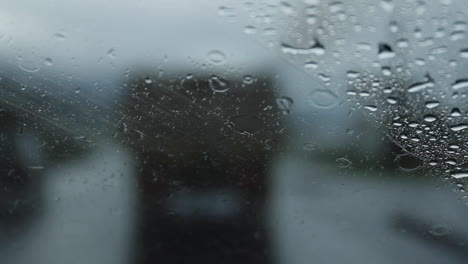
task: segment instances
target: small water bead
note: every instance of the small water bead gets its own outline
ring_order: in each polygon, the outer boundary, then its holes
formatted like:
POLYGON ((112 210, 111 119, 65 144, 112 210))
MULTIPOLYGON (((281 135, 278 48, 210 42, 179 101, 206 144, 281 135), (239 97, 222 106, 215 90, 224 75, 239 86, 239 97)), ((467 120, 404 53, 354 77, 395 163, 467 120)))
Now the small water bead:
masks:
POLYGON ((303 145, 303 149, 307 151, 312 151, 316 149, 316 146, 314 144, 310 143, 306 143, 304 144, 303 145))

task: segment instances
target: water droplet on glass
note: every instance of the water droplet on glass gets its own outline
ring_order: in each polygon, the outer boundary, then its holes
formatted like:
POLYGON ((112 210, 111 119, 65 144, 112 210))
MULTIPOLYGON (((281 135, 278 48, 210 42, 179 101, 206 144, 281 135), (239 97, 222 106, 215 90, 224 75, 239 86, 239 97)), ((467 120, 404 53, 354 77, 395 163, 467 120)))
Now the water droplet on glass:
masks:
POLYGON ((314 44, 307 48, 304 48, 294 47, 290 45, 286 44, 282 44, 281 47, 282 52, 287 54, 298 55, 311 55, 309 54, 316 55, 324 55, 325 53, 325 49, 323 45, 319 42, 316 40, 314 44))
POLYGON ((243 83, 246 84, 252 84, 254 82, 254 78, 250 75, 245 75, 243 78, 243 83))
POLYGON ((378 110, 377 106, 372 105, 368 105, 364 107, 366 109, 372 112, 374 112, 378 110))
POLYGON ((465 37, 465 32, 463 31, 455 31, 450 34, 450 38, 452 41, 456 41, 462 39, 466 38, 465 37))
POLYGON ((257 30, 255 26, 248 25, 244 27, 244 33, 249 34, 256 34, 257 30))
POLYGON ((111 58, 115 58, 116 57, 115 53, 115 49, 114 48, 110 48, 107 52, 107 56, 111 58))
POLYGON ((283 111, 281 112, 285 115, 287 115, 290 113, 290 109, 294 102, 291 98, 284 96, 281 97, 277 98, 276 101, 277 104, 279 109, 283 111))
POLYGON ((53 60, 50 58, 45 58, 44 60, 44 64, 47 66, 52 66, 53 64, 53 60))
POLYGON ((434 236, 440 237, 449 235, 451 232, 451 228, 448 226, 444 224, 438 224, 431 226, 430 231, 429 229, 428 233, 434 236))
POLYGON ((390 76, 392 73, 390 67, 382 67, 382 71, 383 75, 388 76, 390 76))
POLYGON ((427 107, 425 108, 431 109, 436 107, 440 105, 441 104, 437 101, 429 101, 427 102, 426 102, 425 106, 427 107))
POLYGON ((434 116, 430 115, 426 115, 424 118, 424 121, 429 122, 433 122, 437 120, 438 119, 434 116))
POLYGON ((306 143, 303 145, 303 149, 307 151, 312 151, 316 149, 316 146, 314 144, 310 143, 306 143))
POLYGON ((398 102, 396 98, 392 97, 388 97, 387 100, 388 103, 391 104, 397 104, 397 102, 398 102))
POLYGON ((328 90, 324 90, 320 89, 322 90, 316 90, 312 91, 309 95, 308 103, 313 106, 319 108, 331 108, 335 106, 338 102, 338 97, 328 90))
POLYGON ((403 155, 399 155, 396 159, 396 162, 398 166, 401 170, 408 171, 414 171, 419 169, 422 165, 422 161, 417 158, 407 154, 401 154, 403 155))
POLYGON ((304 68, 307 69, 314 69, 318 68, 318 64, 316 62, 310 61, 308 63, 307 61, 304 65, 304 68))
POLYGON ((463 89, 468 87, 468 79, 459 79, 455 81, 456 82, 452 84, 452 88, 455 90, 463 89))
POLYGON ((341 168, 346 168, 350 166, 351 165, 351 161, 346 158, 339 158, 337 159, 336 160, 336 165, 341 168))
POLYGON ((225 62, 226 56, 222 51, 218 50, 213 50, 208 53, 208 59, 214 64, 222 64, 225 62))
POLYGON ((59 40, 63 40, 67 37, 62 33, 56 33, 55 32, 54 37, 59 40))
POLYGON ((394 5, 392 1, 390 0, 382 0, 381 2, 381 6, 384 11, 388 12, 392 12, 394 8, 394 5))
POLYGON ((392 58, 396 55, 395 54, 392 49, 391 46, 385 43, 379 43, 378 46, 378 58, 381 59, 387 59, 392 58))
POLYGON ((452 126, 449 128, 453 131, 461 131, 467 128, 468 128, 468 125, 464 124, 457 124, 459 125, 452 126))
POLYGON ((79 94, 80 92, 80 87, 79 87, 75 89, 75 94, 79 94))
POLYGON ((18 64, 19 68, 26 72, 32 73, 37 72, 41 69, 39 67, 37 64, 34 60, 30 59, 24 59, 20 57, 18 59, 18 64))
POLYGON ((290 15, 294 14, 294 10, 293 6, 289 3, 285 1, 281 2, 279 6, 281 11, 285 14, 288 15, 290 15))
POLYGON ((454 178, 459 179, 464 178, 468 178, 468 172, 455 172, 457 173, 453 173, 450 175, 454 178))
POLYGON ((429 74, 426 74, 425 79, 426 77, 426 81, 422 82, 415 83, 411 85, 408 87, 408 91, 409 93, 413 93, 421 91, 434 86, 434 84, 433 80, 429 74))
POLYGON ((146 84, 150 84, 154 81, 149 77, 146 77, 144 80, 146 84))
POLYGON ((453 108, 451 111, 451 116, 454 117, 460 117, 461 115, 461 113, 459 109, 457 108, 453 108))
POLYGON ((464 49, 461 49, 460 52, 460 57, 464 58, 468 58, 468 48, 464 49))
POLYGON ((210 87, 214 92, 221 93, 227 92, 229 89, 229 82, 221 77, 216 75, 211 75, 208 81, 209 81, 209 85, 210 87))

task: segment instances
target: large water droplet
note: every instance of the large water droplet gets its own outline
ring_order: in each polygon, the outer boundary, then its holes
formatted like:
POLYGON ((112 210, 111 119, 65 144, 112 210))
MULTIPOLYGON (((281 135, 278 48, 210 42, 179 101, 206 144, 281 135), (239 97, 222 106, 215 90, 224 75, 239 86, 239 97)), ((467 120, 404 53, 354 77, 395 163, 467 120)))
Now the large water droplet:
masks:
POLYGON ((400 155, 396 158, 396 162, 398 166, 401 170, 408 171, 414 171, 420 169, 422 165, 422 161, 418 159, 417 158, 407 154, 402 154, 404 155, 400 155))
POLYGON ((325 53, 325 49, 323 45, 319 42, 316 40, 314 44, 307 48, 303 48, 295 47, 292 46, 287 44, 283 44, 281 45, 283 53, 295 55, 311 55, 309 54, 316 55, 324 55, 325 53))
POLYGON ((339 158, 337 159, 336 160, 336 165, 341 168, 346 168, 350 166, 352 164, 351 161, 346 158, 339 158))
POLYGON ((452 126, 449 128, 453 131, 461 131, 468 128, 468 125, 464 124, 457 124, 459 125, 452 126))
POLYGON ((366 109, 372 112, 374 112, 378 110, 377 106, 373 105, 368 105, 364 107, 366 109))
POLYGON ((429 122, 433 122, 437 120, 438 119, 434 116, 430 115, 426 115, 424 118, 424 121, 429 122))
POLYGON ((303 145, 303 149, 307 151, 312 151, 316 149, 316 146, 314 144, 310 143, 306 143, 303 145))
POLYGON ((243 78, 243 83, 246 84, 252 84, 254 82, 254 78, 250 75, 245 75, 243 78))
POLYGON ((227 92, 229 89, 229 85, 228 81, 224 79, 219 76, 215 75, 211 75, 208 81, 209 81, 209 85, 210 87, 214 92, 221 93, 227 92))
POLYGON ((452 88, 455 90, 463 89, 468 87, 468 79, 459 79, 455 81, 456 82, 452 84, 452 88))
POLYGON ((415 83, 411 85, 408 87, 408 91, 409 93, 413 93, 421 91, 434 86, 434 84, 433 80, 429 74, 428 74, 424 77, 426 77, 426 81, 422 82, 415 83))
POLYGON ((393 58, 395 55, 391 46, 385 43, 379 43, 378 46, 378 55, 379 59, 386 59, 393 58))
POLYGON ((224 63, 226 58, 226 56, 222 51, 218 50, 210 50, 212 51, 208 52, 208 59, 214 64, 215 64, 219 65, 224 63))
POLYGON ((277 104, 279 109, 283 111, 281 112, 285 115, 287 115, 290 113, 290 109, 294 102, 290 97, 283 96, 278 98, 277 97, 276 102, 277 104))
POLYGON ((313 106, 319 108, 330 108, 334 107, 337 103, 338 102, 338 98, 334 94, 327 90, 315 90, 310 93, 308 103, 313 106))
POLYGON ((47 66, 52 66, 53 64, 53 60, 50 58, 45 58, 44 60, 44 64, 47 66))

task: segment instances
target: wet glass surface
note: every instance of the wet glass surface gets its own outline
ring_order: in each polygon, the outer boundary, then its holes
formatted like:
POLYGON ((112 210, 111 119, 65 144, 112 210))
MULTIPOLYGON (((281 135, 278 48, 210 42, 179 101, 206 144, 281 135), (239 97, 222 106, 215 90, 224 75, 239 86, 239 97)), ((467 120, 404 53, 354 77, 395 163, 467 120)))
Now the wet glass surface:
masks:
POLYGON ((419 1, 410 0, 352 1, 311 0, 203 1, 52 1, 14 1, 0 10, 0 263, 15 264, 97 263, 101 264, 200 263, 466 263, 468 256, 468 211, 465 187, 468 176, 468 82, 467 3, 461 0, 419 1))

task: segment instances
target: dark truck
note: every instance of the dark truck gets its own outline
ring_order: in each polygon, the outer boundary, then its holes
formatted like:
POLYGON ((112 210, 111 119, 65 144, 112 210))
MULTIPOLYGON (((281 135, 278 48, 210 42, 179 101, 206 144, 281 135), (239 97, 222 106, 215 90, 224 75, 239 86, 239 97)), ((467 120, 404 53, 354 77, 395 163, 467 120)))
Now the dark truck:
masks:
POLYGON ((134 154, 138 171, 139 218, 137 254, 138 263, 270 263, 269 240, 265 217, 265 208, 268 195, 269 175, 273 156, 281 137, 281 113, 278 108, 271 73, 260 73, 255 76, 216 75, 212 74, 178 75, 159 77, 155 74, 141 72, 129 77, 123 88, 124 96, 118 110, 117 132, 113 136, 130 148, 134 154))

